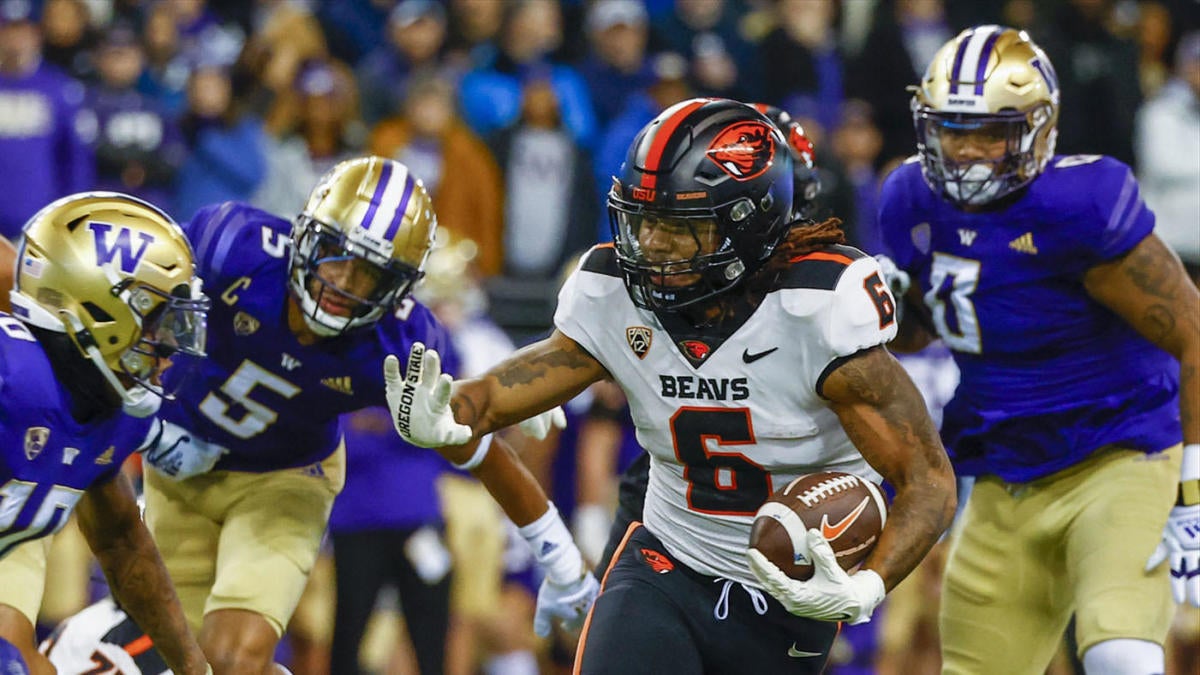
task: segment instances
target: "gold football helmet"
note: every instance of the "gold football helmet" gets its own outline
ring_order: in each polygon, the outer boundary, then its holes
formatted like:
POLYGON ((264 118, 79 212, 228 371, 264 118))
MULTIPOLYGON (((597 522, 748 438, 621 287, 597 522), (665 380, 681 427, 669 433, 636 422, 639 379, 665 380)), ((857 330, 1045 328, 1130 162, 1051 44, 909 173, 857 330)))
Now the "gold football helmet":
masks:
POLYGON ((1060 93, 1054 69, 1048 58, 1025 32, 992 24, 966 29, 939 49, 914 92, 911 103, 923 174, 930 187, 958 205, 984 205, 1022 188, 1039 175, 1055 152, 1060 93), (955 150, 970 135, 1004 149, 1002 156, 971 156, 955 150))
POLYGON ((292 233, 293 248, 290 263, 290 282, 309 326, 317 335, 330 336, 372 325, 408 295, 422 276, 422 267, 433 244, 436 222, 432 201, 421 180, 400 162, 375 156, 344 160, 324 175, 310 195, 304 210, 296 219, 292 233), (354 265, 357 273, 375 282, 368 293, 354 293, 321 271, 339 265, 354 265))
POLYGON ((166 359, 178 353, 199 357, 205 356, 206 320, 209 301, 201 291, 201 280, 196 276, 193 252, 181 229, 169 216, 146 202, 120 193, 90 192, 67 196, 44 207, 26 223, 16 265, 15 285, 10 294, 14 316, 33 326, 67 335, 83 357, 91 361, 113 388, 130 414, 144 416, 155 413, 164 394, 156 381, 166 359), (133 383, 127 384, 118 375, 124 375, 133 383))

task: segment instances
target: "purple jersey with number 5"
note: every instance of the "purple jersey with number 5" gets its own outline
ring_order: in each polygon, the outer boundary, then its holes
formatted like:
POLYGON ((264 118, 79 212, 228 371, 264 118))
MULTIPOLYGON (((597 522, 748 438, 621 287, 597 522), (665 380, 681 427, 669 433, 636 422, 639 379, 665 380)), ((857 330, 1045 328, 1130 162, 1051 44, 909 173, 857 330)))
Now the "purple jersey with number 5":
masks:
POLYGON ((427 308, 407 298, 394 315, 387 315, 373 327, 303 346, 287 326, 289 236, 291 224, 283 219, 241 203, 229 202, 201 209, 184 228, 196 252, 198 272, 213 303, 208 319, 208 357, 197 364, 174 401, 163 405, 162 416, 229 451, 215 467, 220 470, 262 472, 314 464, 333 452, 339 439, 338 418, 342 413, 385 404, 383 361, 388 354, 407 355, 413 342, 420 341, 442 354, 446 372, 455 373, 458 365, 447 333, 427 308))
POLYGON ((898 266, 908 271, 921 289, 940 336, 953 352, 962 380, 944 415, 943 436, 959 474, 994 474, 1012 483, 1032 480, 1076 464, 1104 445, 1119 444, 1153 453, 1180 442, 1177 362, 1088 295, 1082 279, 1089 269, 1127 253, 1154 230, 1154 216, 1144 205, 1130 167, 1099 154, 1054 157, 1042 175, 1003 208, 968 214, 938 197, 924 182, 918 162, 909 161, 889 176, 882 190, 879 223, 898 266))

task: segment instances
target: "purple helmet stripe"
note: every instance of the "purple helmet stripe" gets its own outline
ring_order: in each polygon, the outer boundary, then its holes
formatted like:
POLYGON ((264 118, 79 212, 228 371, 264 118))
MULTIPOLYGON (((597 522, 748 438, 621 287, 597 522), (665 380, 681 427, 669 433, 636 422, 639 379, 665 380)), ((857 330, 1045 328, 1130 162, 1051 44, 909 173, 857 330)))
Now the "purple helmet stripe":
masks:
POLYGON ((960 73, 966 50, 975 31, 972 29, 964 33, 957 48, 953 65, 950 75, 950 85, 954 86, 961 80, 960 73))
POLYGON ((384 236, 385 239, 390 241, 395 237, 402 221, 410 199, 415 187, 415 180, 411 172, 406 172, 406 177, 404 191, 399 203, 396 208, 390 224, 384 236))
POLYGON ((370 200, 370 204, 361 224, 364 229, 370 230, 374 218, 379 205, 381 202, 392 172, 392 164, 389 162, 383 162, 382 171, 374 191, 370 200))
POLYGON ((996 42, 1001 35, 1001 31, 993 31, 984 44, 978 59, 975 77, 975 84, 974 93, 981 96, 984 92, 984 83, 987 66, 990 60, 991 52, 996 42))

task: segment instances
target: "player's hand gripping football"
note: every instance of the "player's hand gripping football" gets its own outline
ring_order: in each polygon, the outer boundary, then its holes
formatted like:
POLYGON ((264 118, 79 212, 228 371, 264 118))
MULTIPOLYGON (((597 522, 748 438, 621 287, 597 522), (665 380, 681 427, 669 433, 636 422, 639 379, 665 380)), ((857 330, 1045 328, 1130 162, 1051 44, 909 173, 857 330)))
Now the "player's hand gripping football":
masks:
POLYGON ((394 427, 404 440, 419 447, 432 448, 465 444, 473 437, 471 428, 456 421, 449 405, 451 394, 452 376, 441 372, 440 358, 436 350, 428 349, 420 342, 414 342, 410 351, 405 374, 401 375, 397 356, 387 355, 384 364, 386 396, 394 427))
POLYGON ((814 566, 814 574, 810 580, 800 581, 790 578, 758 551, 752 548, 746 551, 751 570, 767 592, 775 598, 792 614, 825 621, 845 621, 851 624, 868 623, 873 611, 884 598, 886 591, 882 578, 872 570, 860 570, 851 576, 841 568, 830 545, 816 528, 807 531, 806 540, 814 566))
POLYGON ((1165 560, 1169 560, 1171 588, 1176 603, 1187 603, 1200 608, 1200 503, 1187 506, 1179 505, 1172 508, 1160 542, 1148 561, 1145 570, 1149 571, 1155 568, 1165 560))

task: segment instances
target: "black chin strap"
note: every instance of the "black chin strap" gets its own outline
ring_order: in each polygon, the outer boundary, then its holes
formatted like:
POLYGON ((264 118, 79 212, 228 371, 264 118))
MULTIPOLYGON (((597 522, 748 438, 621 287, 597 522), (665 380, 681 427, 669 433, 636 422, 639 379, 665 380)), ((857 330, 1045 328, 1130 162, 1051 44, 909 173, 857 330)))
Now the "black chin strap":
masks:
POLYGON ((76 421, 85 422, 114 413, 121 408, 121 400, 109 383, 90 360, 81 355, 69 335, 32 326, 28 326, 47 354, 56 378, 70 394, 71 414, 76 421))

